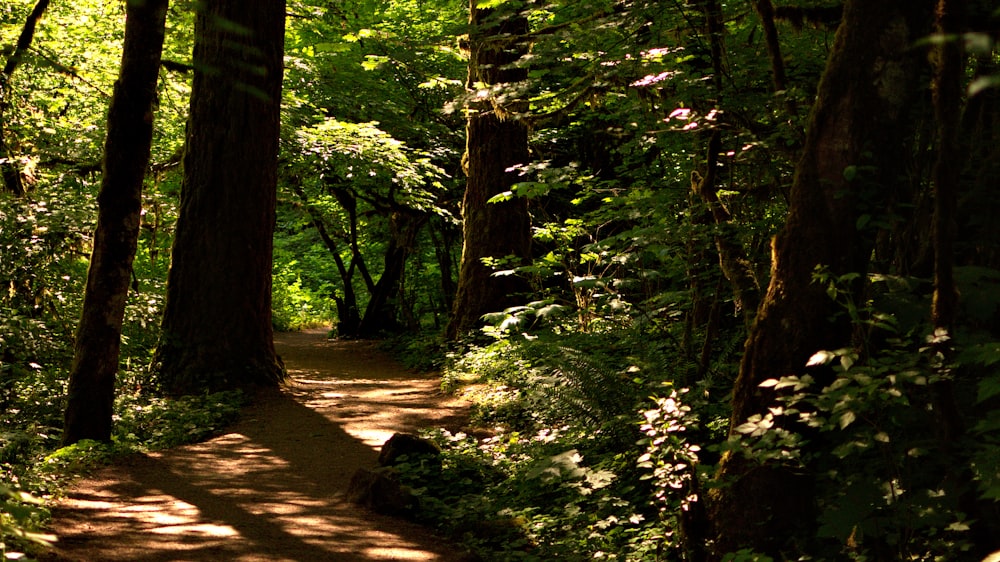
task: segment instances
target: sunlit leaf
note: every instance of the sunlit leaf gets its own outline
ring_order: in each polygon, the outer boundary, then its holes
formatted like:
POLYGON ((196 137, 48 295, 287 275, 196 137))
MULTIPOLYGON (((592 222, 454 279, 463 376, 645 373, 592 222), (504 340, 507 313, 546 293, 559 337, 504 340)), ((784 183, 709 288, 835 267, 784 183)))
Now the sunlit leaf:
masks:
POLYGON ((856 420, 856 416, 854 412, 850 410, 847 410, 842 413, 839 422, 840 429, 844 429, 856 420))
POLYGON ((832 352, 824 350, 822 350, 813 354, 807 362, 805 366, 815 366, 826 365, 836 358, 836 354, 832 352))

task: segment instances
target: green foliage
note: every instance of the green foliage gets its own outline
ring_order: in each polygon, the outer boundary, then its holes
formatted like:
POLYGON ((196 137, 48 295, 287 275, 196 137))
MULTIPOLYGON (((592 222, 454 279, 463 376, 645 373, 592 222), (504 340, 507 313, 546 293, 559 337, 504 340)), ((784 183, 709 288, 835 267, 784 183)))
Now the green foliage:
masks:
MULTIPOLYGON (((399 206, 421 211, 437 210, 434 205, 435 191, 443 188, 439 180, 444 172, 432 163, 429 155, 409 149, 405 144, 378 128, 377 123, 350 123, 328 119, 314 126, 302 128, 295 134, 295 171, 304 177, 328 184, 342 186, 375 206, 399 206)), ((313 205, 327 205, 325 201, 313 205)))
POLYGON ((113 438, 117 446, 141 450, 157 450, 193 442, 199 442, 214 436, 236 420, 245 401, 244 395, 237 390, 210 394, 169 399, 145 395, 121 395, 116 402, 117 421, 113 438))
POLYGON ((46 512, 42 506, 42 501, 27 493, 14 491, 0 483, 0 555, 5 559, 16 560, 24 557, 20 547, 31 545, 49 545, 55 540, 54 536, 37 531, 46 517, 46 512))
POLYGON ((681 401, 684 392, 673 391, 667 396, 656 399, 655 407, 643 412, 644 422, 640 428, 645 435, 646 451, 637 460, 638 466, 646 471, 642 478, 653 480, 654 496, 660 508, 659 526, 662 530, 661 542, 658 546, 659 550, 682 555, 685 547, 682 535, 678 532, 683 526, 681 519, 683 513, 688 512, 700 498, 698 492, 700 445, 690 441, 686 435, 688 428, 698 424, 697 415, 692 412, 692 408, 681 401))
MULTIPOLYGON (((739 422, 728 438, 728 395, 746 334, 718 264, 717 239, 734 243, 766 286, 771 237, 785 219, 791 174, 802 150, 807 116, 832 38, 832 30, 777 21, 787 83, 776 93, 761 24, 745 3, 722 3, 726 51, 717 77, 702 2, 497 2, 478 7, 521 10, 532 24, 530 55, 519 62, 530 78, 499 94, 523 101, 520 118, 530 125, 533 161, 513 168, 519 183, 496 199, 525 197, 533 215, 535 262, 522 268, 494 261, 501 274, 525 275, 535 288, 520 305, 492 314, 483 338, 450 350, 436 335, 392 341, 396 353, 424 369, 443 369, 443 386, 476 399, 475 420, 489 437, 436 434, 445 451, 442 470, 413 462, 403 473, 420 492, 424 517, 472 544, 489 560, 562 559, 675 560, 689 555, 680 527, 699 486, 709 486, 717 455, 728 453, 819 474, 820 545, 826 558, 920 560, 963 556, 970 522, 957 503, 967 493, 989 502, 1000 498, 999 300, 991 186, 990 127, 967 130, 972 156, 964 178, 979 178, 964 196, 956 278, 962 297, 955 330, 925 341, 929 304, 929 248, 908 248, 906 240, 924 240, 927 148, 913 147, 913 198, 896 185, 897 208, 863 212, 856 225, 879 239, 872 277, 817 270, 815 277, 855 327, 856 341, 819 353, 797 378, 776 373, 762 391, 781 394, 781 406, 739 422), (691 188, 694 171, 704 176, 706 139, 717 130, 723 139, 715 173, 729 224, 717 224, 691 188), (934 436, 939 417, 935 395, 942 384, 952 384, 967 432, 950 446, 934 436)), ((16 534, 45 516, 11 488, 46 495, 58 489, 60 472, 75 471, 120 454, 206 438, 237 414, 239 396, 215 395, 172 401, 157 397, 148 364, 156 343, 180 182, 178 170, 187 111, 194 2, 173 2, 156 112, 153 172, 146 187, 140 244, 124 327, 114 443, 83 443, 57 452, 61 409, 91 244, 106 109, 118 64, 124 10, 119 3, 52 3, 27 56, 4 90, 3 133, 31 193, 20 200, 0 194, 0 474, 6 487, 0 509, 1 532, 16 534)), ((361 1, 348 7, 312 0, 288 2, 280 191, 272 295, 274 326, 283 330, 336 322, 338 300, 364 311, 391 242, 406 242, 406 272, 391 302, 404 325, 439 330, 446 319, 458 251, 466 68, 467 4, 428 0, 361 1), (400 216, 414 217, 412 238, 400 237, 400 216)), ((982 101, 994 84, 996 41, 977 33, 964 38, 979 62, 969 81, 970 122, 990 122, 982 101)), ((8 55, 32 2, 0 5, 0 58, 8 55)), ((724 560, 770 560, 744 549, 724 560)), ((862 180, 870 169, 854 164, 843 173, 862 180)), ((983 21, 994 9, 978 2, 983 21)))
POLYGON ((746 451, 758 460, 798 458, 798 440, 789 441, 779 456, 772 436, 776 431, 818 433, 812 440, 823 440, 825 452, 799 462, 808 463, 823 476, 819 538, 841 544, 846 557, 860 560, 890 556, 933 561, 942 553, 958 553, 969 549, 967 515, 960 500, 974 485, 985 498, 993 481, 992 470, 978 476, 977 482, 957 481, 950 475, 961 469, 951 463, 962 463, 951 448, 960 447, 981 458, 977 466, 994 454, 995 445, 978 438, 960 444, 934 438, 933 425, 944 423, 940 417, 927 416, 937 403, 939 388, 958 364, 942 371, 929 347, 917 351, 911 340, 895 339, 875 357, 861 358, 850 349, 818 352, 810 361, 812 366, 830 365, 837 376, 825 386, 809 375, 783 377, 766 381, 761 386, 779 391, 786 406, 770 410, 768 428, 750 421, 737 429, 744 439, 761 440, 746 451), (780 420, 791 419, 811 429, 796 430, 780 420))
MULTIPOLYGON (((486 383, 488 390, 503 396, 504 410, 516 418, 516 411, 530 412, 530 419, 504 421, 515 422, 512 428, 521 431, 533 431, 541 427, 558 427, 568 423, 584 425, 593 430, 604 431, 628 441, 632 437, 618 435, 624 428, 633 425, 631 419, 639 402, 644 400, 651 385, 657 381, 653 370, 661 364, 663 351, 640 343, 641 335, 619 330, 601 334, 593 333, 568 334, 557 336, 543 332, 529 339, 503 339, 484 347, 471 349, 446 367, 443 384, 447 388, 474 381, 486 383)), ((500 421, 493 412, 489 421, 500 421)))
MULTIPOLYGON (((648 426, 638 427, 636 411, 644 411, 647 422, 654 423, 647 396, 669 378, 665 368, 678 360, 675 349, 652 346, 643 333, 623 329, 555 334, 539 328, 532 337, 499 338, 484 347, 470 347, 445 366, 444 386, 460 390, 475 403, 474 423, 491 429, 492 436, 478 441, 466 435, 442 434, 436 438, 443 449, 443 474, 418 477, 412 485, 421 491, 421 515, 482 553, 484 559, 531 560, 598 558, 629 560, 660 559, 675 548, 677 537, 663 514, 669 507, 654 498, 658 480, 648 475, 653 462, 667 464, 668 449, 648 426), (652 452, 651 439, 663 448, 652 452), (469 521, 484 522, 470 527, 469 521)), ((690 413, 680 423, 696 425, 697 417, 690 413)), ((692 441, 685 454, 692 454, 697 448, 692 441)))
POLYGON ((407 368, 420 372, 428 372, 441 371, 445 364, 448 351, 448 344, 437 334, 417 334, 408 333, 385 339, 380 344, 380 348, 392 354, 394 358, 407 368))
POLYGON ((298 262, 294 259, 285 263, 275 263, 275 270, 272 280, 272 323, 275 330, 282 331, 291 331, 331 324, 335 312, 330 310, 330 301, 322 291, 327 286, 320 283, 320 290, 315 290, 304 286, 302 275, 298 270, 298 262))
POLYGON ((588 549, 600 545, 610 554, 631 539, 648 514, 635 512, 633 505, 619 496, 634 490, 621 484, 617 473, 627 462, 624 458, 610 459, 601 463, 586 462, 585 456, 575 449, 565 449, 566 441, 586 439, 583 435, 567 430, 542 430, 534 435, 504 433, 480 442, 466 435, 438 432, 432 436, 444 450, 441 471, 402 466, 403 478, 419 493, 420 519, 435 525, 489 560, 542 560, 579 558, 585 544, 588 549))

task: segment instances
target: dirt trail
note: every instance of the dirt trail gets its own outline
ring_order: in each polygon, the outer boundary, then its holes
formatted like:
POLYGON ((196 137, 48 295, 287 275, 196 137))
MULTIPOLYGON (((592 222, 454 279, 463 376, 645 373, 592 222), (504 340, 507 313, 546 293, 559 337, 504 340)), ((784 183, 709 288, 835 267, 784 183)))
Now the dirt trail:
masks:
POLYGON ((53 530, 60 538, 51 560, 152 562, 207 561, 456 561, 465 558, 425 528, 398 519, 376 515, 343 500, 343 493, 356 468, 374 466, 379 446, 396 431, 412 431, 423 426, 454 427, 463 423, 467 412, 459 401, 440 393, 433 377, 408 373, 377 350, 372 343, 329 341, 321 329, 276 335, 276 346, 294 382, 286 390, 266 394, 230 431, 207 442, 143 456, 104 469, 74 486, 53 513, 53 530))

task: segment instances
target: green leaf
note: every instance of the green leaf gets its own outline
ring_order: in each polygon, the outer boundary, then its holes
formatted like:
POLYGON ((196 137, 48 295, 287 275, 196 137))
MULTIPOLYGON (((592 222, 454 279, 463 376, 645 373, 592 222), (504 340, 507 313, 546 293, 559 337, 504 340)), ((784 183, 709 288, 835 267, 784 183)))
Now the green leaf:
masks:
POLYGON ((987 367, 1000 362, 1000 342, 990 342, 967 346, 959 352, 958 359, 960 363, 971 363, 987 367))
POLYGON ((313 48, 316 53, 340 53, 349 51, 351 49, 350 45, 343 43, 337 43, 325 42, 313 45, 313 48))
POLYGON ((505 191, 490 198, 487 202, 491 204, 504 202, 508 201, 512 199, 514 195, 512 191, 505 191))
POLYGON ((806 366, 817 366, 829 364, 834 359, 837 357, 836 353, 825 350, 820 350, 811 356, 809 360, 807 361, 806 366))
POLYGON ((977 403, 981 403, 1000 394, 1000 377, 994 376, 992 377, 987 377, 980 381, 978 389, 977 399, 977 403))
POLYGON ((987 89, 998 87, 1000 87, 1000 76, 981 76, 972 81, 968 87, 968 94, 970 97, 978 94, 987 89))

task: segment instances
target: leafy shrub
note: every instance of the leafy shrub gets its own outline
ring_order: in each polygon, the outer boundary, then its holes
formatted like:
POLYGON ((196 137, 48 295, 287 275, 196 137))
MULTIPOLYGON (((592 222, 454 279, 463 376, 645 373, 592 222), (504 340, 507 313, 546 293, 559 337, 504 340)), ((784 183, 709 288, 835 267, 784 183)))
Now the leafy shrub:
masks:
MULTIPOLYGON (((863 359, 850 348, 815 354, 809 364, 832 366, 837 376, 823 387, 810 375, 780 377, 761 384, 782 392, 785 405, 737 427, 741 450, 752 458, 790 460, 806 465, 820 477, 818 542, 824 552, 839 551, 845 560, 885 559, 938 560, 947 552, 950 558, 971 549, 968 504, 964 499, 975 493, 987 499, 995 483, 995 468, 960 477, 970 456, 980 469, 995 456, 995 435, 981 422, 976 428, 986 432, 975 439, 952 442, 933 427, 938 423, 941 385, 950 379, 957 364, 943 365, 931 344, 918 350, 909 340, 895 339, 877 355, 863 359), (801 448, 801 436, 808 434, 812 443, 808 449, 801 448), (799 434, 779 417, 802 425, 799 434), (784 433, 796 437, 774 439, 784 433)), ((932 345, 947 336, 941 331, 927 338, 932 345)))
POLYGON ((446 343, 439 334, 414 334, 410 333, 389 338, 380 343, 380 348, 386 351, 407 368, 422 372, 440 371, 444 368, 447 351, 446 343))
POLYGON ((42 501, 27 493, 15 491, 0 483, 0 558, 12 560, 22 559, 24 555, 21 551, 31 545, 49 545, 56 537, 38 531, 47 514, 42 505, 42 501))
POLYGON ((172 399, 144 395, 120 396, 116 402, 116 422, 114 439, 116 443, 144 450, 157 450, 207 439, 236 420, 245 401, 244 395, 239 391, 227 391, 197 396, 188 396, 172 399))
POLYGON ((566 449, 567 442, 586 441, 586 436, 567 430, 544 430, 534 435, 501 434, 480 442, 470 436, 439 431, 430 436, 443 448, 441 471, 405 465, 399 465, 405 482, 419 494, 419 518, 460 540, 488 560, 532 560, 579 559, 582 552, 617 552, 632 539, 652 511, 635 509, 634 498, 625 499, 620 495, 634 492, 627 479, 620 478, 621 468, 634 462, 634 457, 613 457, 588 463, 578 449, 566 449))
POLYGON ((276 265, 272 283, 272 323, 275 330, 280 331, 291 331, 329 324, 332 317, 328 299, 303 286, 302 278, 292 270, 297 264, 293 261, 285 264, 276 265))
POLYGON ((687 437, 689 427, 698 425, 698 419, 692 408, 680 400, 687 391, 674 390, 667 396, 656 399, 655 407, 643 412, 644 423, 640 427, 646 437, 642 441, 647 450, 637 459, 638 466, 647 471, 642 478, 651 480, 654 487, 654 499, 659 508, 658 527, 661 531, 657 547, 659 552, 671 552, 680 557, 685 546, 682 530, 684 525, 682 516, 701 500, 699 496, 699 476, 701 446, 687 437))
MULTIPOLYGON (((674 529, 661 513, 680 504, 654 500, 654 491, 663 482, 651 476, 653 454, 665 463, 668 449, 658 437, 639 443, 651 422, 648 396, 658 392, 667 376, 666 365, 682 363, 662 346, 653 345, 637 330, 616 329, 603 331, 533 334, 529 339, 519 335, 499 338, 486 345, 469 347, 463 355, 453 355, 446 365, 443 386, 461 391, 474 401, 475 423, 492 428, 493 436, 480 440, 461 434, 440 433, 435 436, 443 451, 443 472, 439 475, 420 475, 410 484, 421 492, 422 516, 492 560, 612 559, 623 560, 671 559, 674 529)), ((683 424, 697 424, 698 417, 686 410, 683 424)), ((698 449, 692 442, 686 454, 698 449)))

